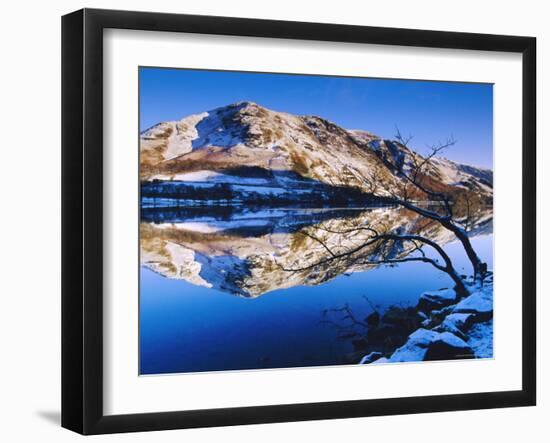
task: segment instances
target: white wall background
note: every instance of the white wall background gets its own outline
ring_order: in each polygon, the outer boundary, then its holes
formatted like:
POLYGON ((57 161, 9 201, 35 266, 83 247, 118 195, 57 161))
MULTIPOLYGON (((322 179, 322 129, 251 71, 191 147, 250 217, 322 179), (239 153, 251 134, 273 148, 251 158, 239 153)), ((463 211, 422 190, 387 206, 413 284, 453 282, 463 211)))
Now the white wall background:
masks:
MULTIPOLYGON (((82 7, 127 9, 309 21, 537 36, 538 40, 538 144, 541 155, 546 122, 550 121, 550 97, 541 80, 549 76, 550 34, 544 2, 529 0, 519 2, 466 0, 456 2, 399 0, 367 3, 355 0, 319 1, 278 0, 274 2, 206 0, 198 2, 181 2, 132 0, 32 2, 20 0, 4 3, 2 8, 0 90, 0 188, 1 192, 0 233, 0 350, 0 438, 6 442, 35 441, 69 442, 84 438, 59 427, 60 395, 60 15, 82 7)), ((419 442, 444 441, 448 442, 481 441, 544 441, 550 434, 550 383, 547 378, 550 368, 548 345, 550 327, 539 320, 539 407, 326 421, 197 430, 175 431, 95 437, 94 441, 118 441, 157 442, 186 440, 196 442, 269 442, 311 440, 318 442, 372 440, 419 442)), ((539 226, 550 222, 548 199, 541 196, 550 195, 549 180, 542 179, 542 170, 550 170, 550 157, 539 155, 539 226)), ((550 286, 539 279, 539 313, 543 313, 550 304, 544 297, 550 286)), ((539 275, 547 273, 550 261, 539 253, 539 275)), ((550 246, 547 233, 539 236, 539 250, 550 246)))

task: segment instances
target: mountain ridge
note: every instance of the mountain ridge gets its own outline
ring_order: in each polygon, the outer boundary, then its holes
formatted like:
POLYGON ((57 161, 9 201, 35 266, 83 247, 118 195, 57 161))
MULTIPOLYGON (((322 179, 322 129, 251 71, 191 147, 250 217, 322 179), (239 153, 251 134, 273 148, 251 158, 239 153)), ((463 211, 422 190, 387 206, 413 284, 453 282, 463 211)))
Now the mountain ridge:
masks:
MULTIPOLYGON (((387 197, 396 189, 403 185, 403 178, 394 165, 405 171, 410 170, 415 159, 421 161, 424 157, 395 140, 385 139, 365 130, 348 130, 320 116, 299 116, 284 112, 270 110, 253 102, 243 101, 185 117, 177 121, 161 122, 140 133, 140 178, 142 182, 160 181, 171 182, 184 182, 201 175, 207 177, 211 173, 222 175, 240 168, 254 168, 276 172, 292 172, 304 178, 332 186, 354 188, 366 193, 372 190, 372 175, 376 171, 376 179, 382 184, 377 191, 378 196, 387 197)), ((426 170, 426 176, 434 190, 445 192, 469 192, 480 196, 486 204, 492 201, 492 170, 456 162, 440 157, 434 157, 426 170)), ((416 195, 420 199, 426 196, 416 195)))

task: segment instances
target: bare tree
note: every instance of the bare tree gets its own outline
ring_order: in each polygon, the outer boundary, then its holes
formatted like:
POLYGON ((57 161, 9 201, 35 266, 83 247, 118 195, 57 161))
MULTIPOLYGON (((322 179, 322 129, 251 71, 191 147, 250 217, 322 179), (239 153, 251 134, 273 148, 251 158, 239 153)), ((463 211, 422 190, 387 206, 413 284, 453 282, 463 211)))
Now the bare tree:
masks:
MULTIPOLYGON (((399 160, 385 157, 383 161, 401 178, 401 186, 392 186, 386 181, 380 179, 380 171, 375 167, 371 175, 367 180, 372 193, 379 196, 389 193, 391 202, 414 212, 424 217, 434 221, 453 233, 462 245, 473 269, 474 278, 482 281, 487 273, 487 266, 479 257, 473 247, 467 233, 468 225, 464 227, 457 219, 453 211, 454 202, 452 193, 444 190, 435 190, 431 184, 430 168, 434 169, 431 160, 442 151, 456 144, 456 140, 452 137, 443 142, 429 147, 429 153, 423 157, 412 152, 408 146, 412 136, 404 137, 397 127, 397 133, 395 137, 403 155, 399 160), (419 195, 423 196, 430 202, 439 204, 439 211, 418 203, 413 197, 419 195)), ((467 214, 467 220, 471 219, 467 214)))
POLYGON ((364 177, 370 194, 413 212, 426 221, 424 228, 417 229, 413 232, 403 233, 395 229, 388 229, 370 226, 359 226, 337 231, 321 225, 315 226, 315 233, 305 228, 300 233, 320 244, 326 253, 325 257, 313 263, 286 267, 280 266, 284 271, 299 272, 331 266, 348 269, 355 265, 390 265, 408 262, 421 262, 426 263, 447 274, 453 282, 457 297, 464 297, 470 293, 462 275, 457 272, 450 257, 437 242, 421 234, 422 230, 432 224, 438 225, 451 232, 461 244, 473 268, 474 279, 483 280, 487 273, 487 265, 480 260, 470 241, 468 234, 474 223, 474 211, 480 202, 474 203, 468 191, 458 193, 452 187, 443 185, 431 177, 437 174, 437 170, 432 164, 432 159, 440 152, 456 143, 452 137, 444 142, 429 147, 430 151, 427 156, 420 156, 409 149, 407 145, 413 137, 404 137, 397 128, 396 142, 392 142, 399 148, 392 151, 391 158, 380 152, 380 158, 385 165, 381 163, 371 168, 368 177, 364 177), (358 244, 345 247, 328 243, 319 232, 324 230, 328 233, 339 234, 362 231, 367 234, 358 244), (429 256, 425 253, 425 247, 434 251, 437 257, 429 256), (406 250, 399 254, 394 253, 399 246, 406 250), (462 205, 461 214, 455 214, 455 209, 462 205), (387 168, 391 169, 394 174, 387 174, 387 168))

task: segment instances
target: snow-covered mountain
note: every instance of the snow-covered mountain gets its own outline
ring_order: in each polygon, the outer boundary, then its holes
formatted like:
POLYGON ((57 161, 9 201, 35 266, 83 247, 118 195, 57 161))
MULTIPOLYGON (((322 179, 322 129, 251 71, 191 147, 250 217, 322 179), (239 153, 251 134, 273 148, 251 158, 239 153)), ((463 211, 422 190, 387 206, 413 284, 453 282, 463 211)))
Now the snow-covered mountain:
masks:
MULTIPOLYGON (((300 116, 270 110, 251 102, 240 102, 186 117, 178 121, 162 122, 142 132, 140 138, 141 165, 140 172, 142 183, 161 182, 224 184, 246 186, 262 186, 265 192, 275 188, 286 190, 317 184, 338 188, 352 188, 365 193, 372 192, 373 176, 382 186, 377 186, 376 195, 387 196, 402 186, 403 179, 391 165, 402 165, 405 172, 414 160, 422 160, 421 156, 396 141, 386 140, 366 131, 345 129, 318 116, 300 116)), ((442 158, 434 158, 426 174, 432 189, 447 192, 466 190, 474 192, 488 203, 492 198, 492 171, 461 164, 442 158)))

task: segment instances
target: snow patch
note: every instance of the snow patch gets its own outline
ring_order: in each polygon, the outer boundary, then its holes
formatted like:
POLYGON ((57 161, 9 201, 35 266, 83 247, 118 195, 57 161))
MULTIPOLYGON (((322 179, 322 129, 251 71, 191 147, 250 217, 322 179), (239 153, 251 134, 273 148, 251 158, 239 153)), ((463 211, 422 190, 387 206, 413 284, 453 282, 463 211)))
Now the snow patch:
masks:
POLYGON ((407 342, 393 353, 388 362, 399 362, 422 361, 427 351, 429 344, 435 340, 440 334, 430 330, 420 328, 411 334, 407 342))
POLYGON ((453 313, 469 313, 481 315, 485 314, 489 314, 493 312, 492 292, 484 291, 481 290, 474 293, 457 304, 453 309, 453 313))
POLYGON ((493 319, 487 322, 475 324, 468 332, 469 337, 467 342, 474 352, 477 358, 493 358, 493 319))

